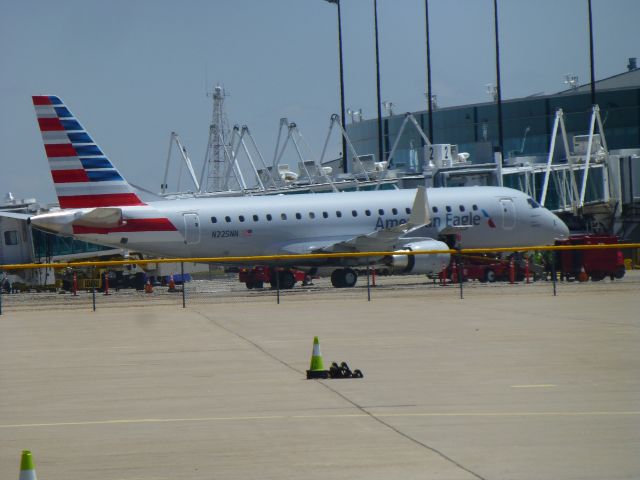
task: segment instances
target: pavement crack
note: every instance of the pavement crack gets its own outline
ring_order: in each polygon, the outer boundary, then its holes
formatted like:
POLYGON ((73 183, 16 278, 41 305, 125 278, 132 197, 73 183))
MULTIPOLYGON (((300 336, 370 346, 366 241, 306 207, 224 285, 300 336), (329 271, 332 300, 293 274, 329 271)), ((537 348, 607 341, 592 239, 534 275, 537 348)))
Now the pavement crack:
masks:
MULTIPOLYGON (((320 380, 316 382, 321 385, 334 394, 338 396, 367 416, 414 444, 435 454, 464 471, 468 473, 479 480, 489 480, 475 472, 441 451, 411 436, 372 413, 329 385, 326 381, 320 380)), ((305 372, 296 368, 267 350, 259 344, 249 338, 211 318, 201 312, 195 311, 201 316, 223 330, 233 335, 251 345, 267 356, 289 369, 304 376, 305 372)))

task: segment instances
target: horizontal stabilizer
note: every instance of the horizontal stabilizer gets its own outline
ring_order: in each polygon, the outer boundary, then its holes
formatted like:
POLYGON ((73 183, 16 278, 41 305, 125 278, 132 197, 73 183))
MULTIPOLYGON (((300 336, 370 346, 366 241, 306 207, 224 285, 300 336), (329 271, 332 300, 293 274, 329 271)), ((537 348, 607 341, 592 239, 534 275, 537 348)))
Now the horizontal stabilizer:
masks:
POLYGON ((90 211, 73 221, 74 226, 96 227, 107 228, 114 228, 120 226, 122 223, 122 209, 114 207, 107 207, 103 208, 96 208, 90 211))

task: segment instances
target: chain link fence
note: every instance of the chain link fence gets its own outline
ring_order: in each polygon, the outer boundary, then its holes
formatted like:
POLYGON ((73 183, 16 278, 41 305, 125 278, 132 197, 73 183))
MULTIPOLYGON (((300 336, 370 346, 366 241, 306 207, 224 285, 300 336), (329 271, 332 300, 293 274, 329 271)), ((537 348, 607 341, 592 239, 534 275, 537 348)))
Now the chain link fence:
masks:
MULTIPOLYGON (((452 262, 437 275, 389 275, 388 269, 359 268, 356 286, 349 288, 334 288, 329 277, 330 269, 317 275, 301 274, 293 288, 281 288, 278 281, 247 285, 238 269, 231 269, 220 263, 209 262, 209 271, 183 276, 184 263, 203 259, 181 259, 181 271, 163 278, 147 276, 140 272, 125 281, 117 274, 133 264, 144 264, 144 261, 120 262, 79 262, 56 268, 55 284, 35 286, 9 281, 9 272, 16 278, 28 270, 43 269, 43 265, 15 266, 3 266, 0 275, 0 314, 6 315, 15 312, 40 310, 44 312, 56 308, 90 311, 98 309, 165 305, 171 307, 207 306, 222 302, 239 303, 257 301, 274 304, 290 301, 303 301, 310 296, 330 298, 335 301, 358 298, 368 301, 401 295, 407 291, 424 290, 425 299, 444 298, 452 301, 477 295, 556 295, 587 291, 597 294, 615 289, 637 289, 640 285, 640 270, 633 270, 634 263, 629 256, 637 258, 639 244, 589 246, 581 251, 610 250, 609 258, 621 247, 632 248, 636 251, 627 250, 627 259, 621 269, 621 255, 617 254, 618 261, 608 264, 608 271, 585 271, 586 257, 581 253, 579 265, 569 257, 562 263, 563 252, 551 252, 561 247, 545 247, 546 252, 529 250, 524 256, 518 249, 502 249, 511 255, 502 259, 484 255, 482 250, 462 250, 452 255, 452 262)), ((411 254, 426 254, 442 252, 411 252, 411 254)))

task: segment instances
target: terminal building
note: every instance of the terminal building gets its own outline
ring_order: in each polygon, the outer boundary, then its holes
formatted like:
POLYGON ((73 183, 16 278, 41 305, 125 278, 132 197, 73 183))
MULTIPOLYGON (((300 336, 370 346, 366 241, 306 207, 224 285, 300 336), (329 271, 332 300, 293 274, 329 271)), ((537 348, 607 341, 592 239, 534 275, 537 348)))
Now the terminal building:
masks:
POLYGON ((348 151, 347 166, 349 171, 356 173, 370 163, 388 162, 386 176, 399 178, 401 186, 410 187, 423 183, 437 187, 480 184, 502 185, 523 190, 560 215, 576 230, 606 230, 628 239, 640 237, 640 88, 640 72, 634 59, 629 59, 628 71, 596 82, 597 116, 591 103, 590 84, 579 86, 575 78, 568 78, 570 89, 549 95, 538 94, 502 102, 503 132, 503 159, 493 153, 499 150, 497 107, 495 102, 440 108, 433 106, 433 138, 429 141, 435 145, 452 145, 453 155, 444 164, 437 155, 435 161, 423 134, 428 131, 428 110, 410 113, 417 127, 406 121, 408 114, 390 114, 382 119, 383 159, 378 159, 377 119, 357 121, 347 124, 347 132, 360 158, 356 159, 348 151))

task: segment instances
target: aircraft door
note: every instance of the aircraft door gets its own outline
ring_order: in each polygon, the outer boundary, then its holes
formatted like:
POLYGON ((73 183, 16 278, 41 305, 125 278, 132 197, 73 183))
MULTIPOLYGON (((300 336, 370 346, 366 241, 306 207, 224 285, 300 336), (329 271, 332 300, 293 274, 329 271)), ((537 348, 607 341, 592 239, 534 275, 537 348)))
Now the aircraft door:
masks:
POLYGON ((515 206, 513 200, 508 198, 500 199, 500 203, 502 211, 503 228, 507 230, 513 229, 516 223, 516 219, 515 206))
POLYGON ((185 244, 196 244, 200 242, 200 237, 199 216, 194 213, 187 213, 183 214, 185 226, 185 244))

